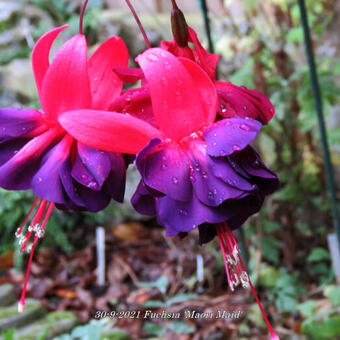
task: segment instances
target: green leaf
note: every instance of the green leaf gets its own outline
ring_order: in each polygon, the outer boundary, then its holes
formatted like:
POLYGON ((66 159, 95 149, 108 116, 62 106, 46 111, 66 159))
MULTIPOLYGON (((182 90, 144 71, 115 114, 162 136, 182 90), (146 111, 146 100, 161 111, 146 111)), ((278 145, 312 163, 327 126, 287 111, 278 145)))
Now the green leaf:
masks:
POLYGON ((326 319, 320 322, 316 321, 311 321, 307 320, 302 323, 301 331, 308 336, 308 339, 315 340, 324 340, 328 339, 333 340, 340 335, 340 316, 338 315, 326 319))
POLYGON ((148 308, 152 308, 167 307, 167 304, 165 302, 158 300, 149 300, 142 303, 142 305, 143 307, 148 308))
POLYGON ((162 294, 165 294, 169 283, 168 279, 166 276, 162 276, 153 282, 141 282, 137 283, 136 282, 137 286, 147 288, 158 288, 162 294))
POLYGON ((328 251, 327 251, 323 248, 318 247, 313 249, 307 258, 307 262, 319 261, 326 260, 330 260, 330 256, 328 251))
POLYGON ((195 327, 190 326, 183 322, 179 321, 175 321, 170 324, 169 329, 173 332, 177 334, 190 334, 195 332, 195 327))
POLYGON ((271 236, 263 236, 262 241, 262 254, 265 259, 272 262, 276 264, 279 262, 279 257, 278 242, 275 237, 271 236))
POLYGON ((14 329, 8 329, 3 336, 4 336, 4 340, 14 340, 14 333, 15 333, 14 329))
POLYGON ((174 296, 166 301, 166 305, 169 307, 173 305, 174 304, 181 302, 190 300, 195 298, 198 296, 195 294, 178 294, 174 296))
POLYGON ((277 282, 280 277, 280 273, 277 270, 277 269, 271 266, 262 266, 261 269, 260 274, 258 279, 258 283, 263 286, 269 288, 274 288, 277 282))
POLYGON ((331 285, 331 286, 326 287, 324 291, 324 295, 331 301, 334 307, 336 307, 340 306, 340 286, 331 285))
POLYGON ((144 330, 146 333, 159 336, 165 334, 166 332, 166 328, 158 325, 154 323, 150 322, 145 322, 144 326, 144 330))
POLYGON ((302 303, 298 305, 297 304, 297 308, 300 312, 302 314, 306 317, 308 318, 313 316, 317 307, 317 304, 315 300, 309 300, 307 301, 302 303))

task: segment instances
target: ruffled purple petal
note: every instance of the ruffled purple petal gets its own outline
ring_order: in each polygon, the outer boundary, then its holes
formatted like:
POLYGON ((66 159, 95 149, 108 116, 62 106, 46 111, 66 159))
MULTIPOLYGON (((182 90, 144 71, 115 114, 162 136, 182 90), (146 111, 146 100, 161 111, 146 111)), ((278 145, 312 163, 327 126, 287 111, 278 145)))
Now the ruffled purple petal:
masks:
POLYGON ((207 153, 212 156, 226 156, 243 149, 252 142, 263 125, 257 121, 250 118, 245 118, 235 117, 233 118, 225 119, 217 122, 203 132, 203 137, 207 145, 207 153))
POLYGON ((145 185, 180 201, 187 201, 192 196, 192 190, 190 180, 190 163, 186 153, 177 144, 167 143, 163 143, 158 139, 153 139, 137 156, 136 164, 138 169, 142 175, 145 185))
POLYGON ((0 167, 4 164, 14 156, 29 140, 30 139, 22 138, 15 138, 17 139, 10 140, 6 142, 0 143, 0 167))
POLYGON ((258 187, 260 191, 263 195, 268 195, 276 191, 279 187, 279 181, 275 173, 273 172, 264 164, 259 155, 251 146, 249 146, 238 154, 234 154, 229 157, 234 166, 235 170, 240 173, 247 178, 252 183, 258 187))
POLYGON ((136 211, 142 214, 150 216, 156 215, 156 200, 150 193, 145 186, 142 180, 140 182, 131 200, 131 202, 136 211))
POLYGON ((107 179, 105 183, 104 189, 112 198, 118 202, 123 202, 124 198, 126 178, 126 169, 127 165, 123 155, 116 153, 108 153, 109 159, 110 157, 110 162, 111 170, 107 179))
POLYGON ((76 159, 71 172, 73 178, 77 180, 81 184, 93 190, 97 191, 101 189, 111 170, 111 165, 110 158, 106 152, 103 152, 88 146, 78 143, 77 146, 77 152, 76 159))
POLYGON ((166 227, 166 236, 172 236, 176 235, 180 232, 188 232, 194 229, 199 225, 203 223, 219 223, 225 221, 229 216, 230 212, 220 206, 216 207, 211 207, 204 204, 194 195, 193 195, 191 200, 186 202, 182 202, 174 200, 167 196, 158 199, 157 210, 158 219, 160 223, 166 227))
POLYGON ((41 123, 41 113, 36 110, 24 108, 23 109, 11 107, 6 108, 0 108, 0 143, 11 139, 16 137, 23 136, 39 126, 41 123))
POLYGON ((65 203, 65 196, 63 188, 63 184, 60 178, 60 169, 69 156, 71 148, 73 141, 72 137, 67 135, 43 157, 40 168, 32 179, 31 185, 34 193, 38 196, 46 200, 60 204, 65 203))
POLYGON ((233 171, 228 163, 225 159, 219 163, 207 154, 203 141, 199 142, 197 140, 194 144, 195 148, 191 148, 190 158, 192 166, 192 173, 190 178, 194 191, 195 196, 203 203, 209 206, 217 206, 223 203, 225 200, 239 198, 245 190, 249 191, 254 190, 254 187, 235 173, 233 171), (217 167, 219 171, 223 170, 225 174, 230 174, 231 178, 226 181, 224 181, 216 176, 215 175, 214 171, 217 167), (238 187, 236 183, 240 183, 240 188, 238 187))

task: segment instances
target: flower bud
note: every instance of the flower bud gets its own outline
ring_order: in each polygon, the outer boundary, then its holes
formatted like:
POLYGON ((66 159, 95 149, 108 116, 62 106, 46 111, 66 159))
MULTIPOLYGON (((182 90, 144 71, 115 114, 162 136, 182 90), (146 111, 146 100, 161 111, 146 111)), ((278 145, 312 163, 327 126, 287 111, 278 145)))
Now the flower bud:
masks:
POLYGON ((175 1, 172 1, 173 4, 173 8, 171 12, 171 23, 173 36, 177 44, 182 48, 187 47, 188 43, 188 28, 184 15, 180 9, 177 6, 175 1))

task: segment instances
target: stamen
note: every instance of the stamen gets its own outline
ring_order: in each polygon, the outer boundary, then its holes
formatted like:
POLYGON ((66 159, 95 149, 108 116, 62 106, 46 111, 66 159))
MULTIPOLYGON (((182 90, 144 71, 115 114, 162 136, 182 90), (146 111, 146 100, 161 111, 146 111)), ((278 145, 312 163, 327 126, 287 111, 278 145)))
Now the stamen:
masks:
POLYGON ((81 11, 79 23, 79 34, 83 35, 83 20, 85 12, 88 2, 88 0, 85 0, 84 4, 81 11))
POLYGON ((233 234, 228 225, 226 223, 222 224, 216 225, 216 231, 218 235, 226 270, 228 283, 229 286, 232 291, 234 290, 234 285, 241 283, 243 288, 250 288, 260 309, 265 322, 271 335, 271 340, 279 340, 278 334, 276 334, 271 326, 263 308, 258 297, 243 263, 237 243, 235 238, 233 234), (232 282, 230 279, 230 273, 233 278, 232 282))
MULTIPOLYGON (((26 249, 30 254, 29 260, 26 273, 24 285, 21 297, 18 303, 18 311, 23 312, 25 304, 25 299, 27 284, 28 282, 33 255, 36 244, 39 239, 44 236, 45 231, 45 227, 54 207, 54 203, 41 199, 38 205, 37 209, 33 218, 28 228, 25 236, 21 235, 21 232, 27 222, 28 218, 26 218, 20 230, 20 234, 18 233, 19 237, 21 237, 18 244, 22 245, 20 252, 22 252, 26 249), (27 245, 33 233, 35 233, 33 241, 31 244, 27 245)), ((30 211, 28 216, 32 213, 33 209, 37 202, 38 198, 37 198, 34 203, 30 211)))
POLYGON ((146 45, 148 49, 151 48, 151 45, 145 31, 139 18, 137 14, 130 1, 129 0, 125 0, 128 6, 134 17, 136 22, 139 27, 140 30, 142 34, 146 45))

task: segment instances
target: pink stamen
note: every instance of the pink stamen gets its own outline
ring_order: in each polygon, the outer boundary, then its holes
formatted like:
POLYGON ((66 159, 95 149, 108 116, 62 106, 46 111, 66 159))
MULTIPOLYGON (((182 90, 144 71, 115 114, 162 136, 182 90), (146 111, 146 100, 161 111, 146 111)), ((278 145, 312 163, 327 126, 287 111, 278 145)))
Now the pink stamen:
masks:
POLYGON ((85 0, 84 4, 81 11, 79 23, 79 34, 83 35, 83 20, 85 12, 88 2, 88 0, 85 0))
POLYGON ((129 0, 125 0, 137 23, 142 34, 146 45, 148 49, 151 48, 151 45, 145 31, 139 18, 137 14, 130 1, 129 0))
POLYGON ((247 282, 249 285, 257 303, 260 309, 265 322, 271 335, 271 340, 279 340, 278 335, 274 331, 267 317, 258 297, 243 263, 237 243, 235 238, 233 234, 228 225, 226 223, 216 226, 216 230, 219 237, 220 244, 222 253, 223 256, 227 274, 228 283, 232 291, 233 287, 230 283, 229 268, 232 275, 233 275, 233 271, 231 266, 226 259, 226 254, 232 257, 235 262, 234 265, 234 269, 241 283, 246 279, 241 280, 241 274, 244 273, 246 274, 247 282), (236 251, 234 250, 236 246, 236 251))
MULTIPOLYGON (((18 303, 18 311, 23 313, 25 304, 25 298, 28 281, 34 252, 37 241, 43 236, 44 229, 51 214, 55 203, 41 199, 38 205, 37 209, 31 222, 25 237, 25 241, 23 245, 20 250, 21 252, 24 251, 30 238, 33 233, 35 234, 32 244, 30 244, 30 255, 25 278, 24 285, 21 297, 18 303)), ((38 197, 33 204, 30 210, 28 215, 25 220, 20 229, 20 233, 26 224, 28 219, 32 212, 37 202, 38 197)))

